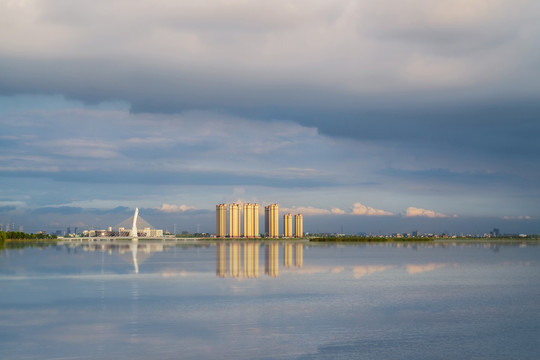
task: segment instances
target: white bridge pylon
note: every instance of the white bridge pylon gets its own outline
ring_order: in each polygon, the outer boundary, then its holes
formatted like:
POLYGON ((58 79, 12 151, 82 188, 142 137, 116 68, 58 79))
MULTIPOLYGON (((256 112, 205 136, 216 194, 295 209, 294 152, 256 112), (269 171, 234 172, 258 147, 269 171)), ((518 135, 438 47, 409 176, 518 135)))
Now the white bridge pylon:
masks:
POLYGON ((132 234, 132 240, 137 240, 138 236, 137 229, 137 225, 138 212, 138 208, 136 208, 135 211, 133 219, 132 234))

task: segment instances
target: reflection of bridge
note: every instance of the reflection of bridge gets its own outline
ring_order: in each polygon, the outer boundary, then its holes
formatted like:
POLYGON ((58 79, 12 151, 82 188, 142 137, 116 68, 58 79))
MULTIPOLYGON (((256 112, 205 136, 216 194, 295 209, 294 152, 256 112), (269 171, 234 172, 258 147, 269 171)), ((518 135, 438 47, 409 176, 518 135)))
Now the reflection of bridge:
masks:
MULTIPOLYGON (((217 243, 216 248, 216 275, 223 278, 227 277, 227 273, 231 278, 259 278, 259 251, 260 243, 248 242, 231 242, 229 243, 217 243)), ((264 246, 265 250, 265 274, 271 277, 277 277, 279 274, 279 243, 269 243, 264 246)), ((293 245, 292 243, 283 244, 284 248, 284 267, 289 268, 293 266, 293 248, 294 250, 294 267, 303 267, 303 244, 297 243, 293 245)))
POLYGON ((147 259, 154 252, 164 252, 164 243, 140 243, 135 241, 130 243, 83 243, 81 246, 83 250, 92 252, 97 251, 106 252, 110 255, 117 252, 126 262, 131 263, 134 267, 135 273, 139 273, 139 265, 147 259))

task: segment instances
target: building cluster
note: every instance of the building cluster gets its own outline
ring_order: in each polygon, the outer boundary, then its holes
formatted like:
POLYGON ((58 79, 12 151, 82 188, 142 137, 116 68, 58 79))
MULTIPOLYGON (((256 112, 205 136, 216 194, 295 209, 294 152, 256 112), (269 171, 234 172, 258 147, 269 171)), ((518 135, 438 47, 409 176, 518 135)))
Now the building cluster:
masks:
MULTIPOLYGON (((257 238, 261 236, 259 229, 259 205, 248 203, 244 204, 232 203, 230 204, 220 204, 216 205, 216 237, 221 238, 229 237, 232 238, 257 238), (243 229, 241 226, 241 220, 243 220, 243 229)), ((264 237, 277 238, 280 236, 279 229, 279 209, 278 204, 272 204, 265 207, 265 230, 264 237)), ((294 215, 294 230, 293 227, 293 216, 289 213, 284 215, 284 223, 283 236, 289 238, 296 237, 298 238, 303 237, 303 218, 302 214, 298 214, 294 215)))
MULTIPOLYGON (((82 237, 133 237, 133 229, 127 229, 123 227, 119 227, 118 230, 114 230, 111 226, 106 230, 84 230, 82 233, 82 237)), ((137 237, 163 237, 163 229, 153 229, 149 227, 145 227, 145 228, 137 230, 137 237)))

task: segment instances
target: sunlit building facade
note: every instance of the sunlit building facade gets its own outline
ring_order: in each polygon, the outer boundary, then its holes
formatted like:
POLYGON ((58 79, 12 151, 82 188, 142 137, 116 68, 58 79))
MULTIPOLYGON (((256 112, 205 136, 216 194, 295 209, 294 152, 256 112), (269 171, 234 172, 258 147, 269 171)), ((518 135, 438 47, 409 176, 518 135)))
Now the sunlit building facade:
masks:
POLYGON ((258 238, 260 234, 259 231, 259 205, 255 203, 254 205, 253 203, 253 209, 252 220, 251 220, 253 223, 252 228, 253 226, 253 237, 258 238))
POLYGON ((240 213, 241 205, 236 203, 233 203, 229 204, 229 236, 232 238, 239 238, 240 236, 241 220, 240 213))
POLYGON ((297 238, 302 238, 303 236, 303 216, 302 214, 298 214, 294 216, 295 228, 295 235, 293 235, 297 238))
POLYGON ((260 205, 256 204, 247 203, 243 205, 244 236, 246 238, 255 238, 259 237, 259 206, 260 205))
POLYGON ((289 213, 285 214, 284 215, 284 233, 283 231, 284 237, 289 238, 293 237, 293 229, 292 224, 293 226, 292 219, 293 219, 291 214, 289 213))
POLYGON ((220 204, 216 205, 216 237, 221 238, 225 238, 227 234, 227 205, 225 204, 220 204))
POLYGON ((244 224, 243 233, 245 238, 252 238, 253 236, 253 204, 248 203, 244 203, 246 204, 243 204, 243 226, 244 224))
POLYGON ((274 238, 279 238, 279 211, 278 204, 272 204, 265 207, 265 233, 267 237, 274 238))

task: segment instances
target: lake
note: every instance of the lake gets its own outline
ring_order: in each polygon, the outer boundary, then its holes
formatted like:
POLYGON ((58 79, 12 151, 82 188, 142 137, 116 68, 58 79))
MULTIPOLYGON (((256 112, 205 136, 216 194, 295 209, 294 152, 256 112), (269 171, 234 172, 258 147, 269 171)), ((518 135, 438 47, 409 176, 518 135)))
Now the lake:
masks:
POLYGON ((306 242, 210 242, 177 244, 140 241, 136 244, 130 241, 98 242, 1 250, 0 258, 0 359, 386 359, 538 359, 540 351, 540 247, 535 243, 477 243, 457 242, 326 245, 306 242))

